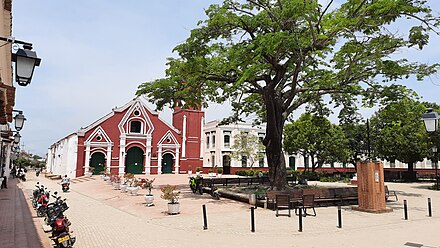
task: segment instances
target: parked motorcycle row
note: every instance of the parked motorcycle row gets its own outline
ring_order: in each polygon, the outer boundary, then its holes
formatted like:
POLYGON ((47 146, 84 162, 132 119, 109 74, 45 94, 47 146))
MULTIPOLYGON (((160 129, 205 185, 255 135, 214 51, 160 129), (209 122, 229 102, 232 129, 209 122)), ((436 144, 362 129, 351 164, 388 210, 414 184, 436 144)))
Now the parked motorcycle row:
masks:
MULTIPOLYGON (((51 227, 51 235, 50 237, 54 243, 56 247, 72 247, 77 238, 70 234, 69 227, 72 224, 64 214, 65 211, 69 208, 66 202, 66 199, 61 199, 61 198, 56 191, 52 196, 47 188, 37 182, 36 188, 33 192, 32 197, 32 204, 34 208, 37 212, 37 217, 44 217, 45 224, 51 227), (49 199, 53 199, 52 203, 49 199)), ((63 191, 65 189, 63 186, 63 191)))

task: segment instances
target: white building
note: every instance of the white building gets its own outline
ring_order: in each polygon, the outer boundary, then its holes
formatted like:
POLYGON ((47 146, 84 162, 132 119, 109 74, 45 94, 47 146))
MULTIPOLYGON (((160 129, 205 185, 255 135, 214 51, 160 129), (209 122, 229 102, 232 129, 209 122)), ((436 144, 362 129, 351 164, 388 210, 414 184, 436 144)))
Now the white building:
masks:
POLYGON ((242 123, 235 124, 221 125, 219 121, 210 121, 204 125, 203 129, 204 133, 202 141, 203 147, 203 168, 223 168, 225 174, 235 174, 235 170, 240 170, 251 167, 254 168, 267 168, 268 166, 266 157, 252 165, 250 160, 244 157, 240 160, 232 158, 232 147, 234 143, 234 136, 240 134, 240 132, 244 132, 250 135, 254 135, 262 139, 265 137, 265 129, 262 125, 254 126, 252 124, 242 123))

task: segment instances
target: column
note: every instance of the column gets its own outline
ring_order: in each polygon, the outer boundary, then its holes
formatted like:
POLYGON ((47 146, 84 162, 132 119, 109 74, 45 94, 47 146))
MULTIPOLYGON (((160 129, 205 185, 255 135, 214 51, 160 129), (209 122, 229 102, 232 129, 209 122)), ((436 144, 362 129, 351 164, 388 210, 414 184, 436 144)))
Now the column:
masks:
POLYGON ((120 139, 119 156, 119 174, 121 175, 125 173, 125 149, 126 141, 125 136, 121 136, 120 139))
POLYGON ((163 146, 159 145, 158 152, 158 174, 162 174, 162 147, 163 146))
POLYGON ((90 149, 91 151, 90 144, 88 143, 86 143, 86 147, 85 162, 85 173, 83 174, 89 173, 90 161, 90 149))
POLYGON ((200 142, 200 155, 199 155, 202 160, 204 156, 204 142, 205 144, 204 139, 204 117, 202 117, 201 120, 201 125, 200 142))
POLYGON ((107 147, 107 159, 106 163, 107 169, 107 173, 110 173, 111 161, 112 151, 112 147, 110 142, 107 147))
POLYGON ((144 163, 145 165, 145 173, 146 175, 150 175, 151 173, 151 149, 152 151, 151 142, 152 144, 151 140, 152 140, 151 134, 147 134, 146 145, 146 154, 144 163))
POLYGON ((185 114, 183 117, 183 130, 182 147, 182 156, 183 158, 186 157, 186 139, 187 141, 186 133, 187 127, 186 129, 187 122, 187 118, 185 114))
POLYGON ((175 153, 176 153, 175 156, 175 174, 179 174, 180 162, 179 164, 180 160, 179 151, 179 147, 177 147, 175 153))

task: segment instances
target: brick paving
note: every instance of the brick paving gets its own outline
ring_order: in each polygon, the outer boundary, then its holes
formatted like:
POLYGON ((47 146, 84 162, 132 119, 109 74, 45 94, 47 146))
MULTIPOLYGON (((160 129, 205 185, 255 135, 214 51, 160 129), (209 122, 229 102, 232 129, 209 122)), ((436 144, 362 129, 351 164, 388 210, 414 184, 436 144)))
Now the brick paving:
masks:
MULTIPOLYGON (((188 190, 186 175, 155 175, 150 178, 156 178, 154 191, 155 207, 144 207, 143 195, 147 191, 141 190, 139 196, 129 196, 116 190, 97 176, 88 179, 82 178, 75 180, 70 192, 61 193, 67 200, 70 207, 66 214, 72 222, 72 228, 77 238, 76 247, 147 247, 198 247, 202 245, 212 247, 266 247, 276 245, 283 247, 386 247, 421 247, 440 248, 440 236, 437 231, 440 226, 440 192, 431 191, 426 188, 431 184, 398 184, 388 183, 390 190, 396 190, 400 201, 387 203, 388 207, 393 208, 394 212, 383 214, 370 214, 351 210, 349 206, 343 207, 343 229, 337 228, 337 207, 316 208, 317 217, 304 217, 303 232, 298 232, 298 217, 294 215, 290 218, 286 217, 275 217, 275 212, 267 209, 257 208, 256 213, 256 233, 250 233, 250 214, 249 205, 225 199, 215 200, 206 194, 202 196, 193 194, 188 190), (172 217, 166 214, 166 201, 160 198, 159 187, 168 183, 178 185, 182 192, 181 203, 181 214, 172 217), (201 204, 206 204, 208 212, 208 230, 203 230, 201 204), (432 198, 433 208, 433 217, 427 217, 427 197, 432 198), (409 220, 403 220, 403 202, 406 198, 408 202, 409 220)), ((60 185, 46 178, 37 178, 52 191, 60 190, 60 185)), ((24 185, 30 192, 37 179, 32 177, 24 185)))
POLYGON ((48 241, 40 238, 43 233, 38 222, 35 218, 35 214, 30 211, 27 198, 20 187, 21 187, 21 183, 16 179, 8 179, 8 189, 0 189, 0 247, 5 248, 13 248, 24 247, 28 248, 51 247, 48 241))

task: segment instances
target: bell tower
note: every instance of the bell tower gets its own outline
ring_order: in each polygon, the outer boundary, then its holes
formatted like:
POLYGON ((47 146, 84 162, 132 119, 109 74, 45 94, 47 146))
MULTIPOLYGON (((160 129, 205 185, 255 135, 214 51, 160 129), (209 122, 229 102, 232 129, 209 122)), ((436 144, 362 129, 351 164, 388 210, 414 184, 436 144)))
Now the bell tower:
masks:
POLYGON ((177 128, 181 133, 182 140, 181 151, 181 167, 180 172, 185 173, 189 170, 195 170, 196 167, 202 167, 203 160, 202 159, 202 145, 203 130, 204 120, 204 112, 199 108, 195 109, 195 108, 182 109, 177 103, 174 107, 173 118, 173 126, 177 128))

